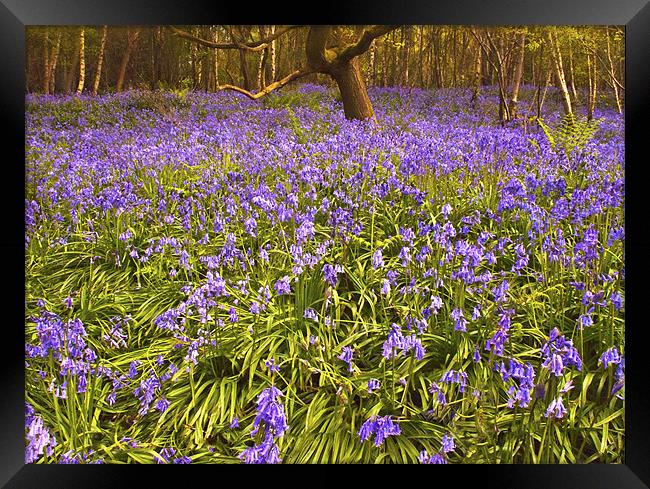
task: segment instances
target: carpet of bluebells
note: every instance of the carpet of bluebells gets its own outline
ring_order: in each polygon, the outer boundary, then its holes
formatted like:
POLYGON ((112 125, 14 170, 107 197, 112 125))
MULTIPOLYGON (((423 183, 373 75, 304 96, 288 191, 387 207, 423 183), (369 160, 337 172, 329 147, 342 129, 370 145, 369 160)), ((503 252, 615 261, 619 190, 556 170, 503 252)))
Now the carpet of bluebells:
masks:
MULTIPOLYGON (((26 96, 26 329, 25 456, 28 463, 560 463, 619 462, 624 461, 624 118, 601 102, 590 136, 577 144, 558 144, 532 119, 533 87, 522 88, 521 119, 505 125, 498 124, 496 90, 485 89, 475 105, 468 89, 369 89, 378 122, 346 121, 334 90, 307 84, 253 102, 234 93, 132 92, 98 97, 26 96)), ((550 88, 542 119, 548 128, 560 127, 558 95, 550 88)))

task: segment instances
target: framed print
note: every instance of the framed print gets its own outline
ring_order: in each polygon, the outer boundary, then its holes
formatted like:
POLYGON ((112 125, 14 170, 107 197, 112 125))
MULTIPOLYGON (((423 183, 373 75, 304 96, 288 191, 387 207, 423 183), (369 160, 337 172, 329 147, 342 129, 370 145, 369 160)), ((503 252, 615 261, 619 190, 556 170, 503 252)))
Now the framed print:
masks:
POLYGON ((642 336, 648 237, 643 190, 644 121, 648 108, 650 8, 646 2, 472 1, 443 5, 378 3, 329 5, 320 12, 160 2, 3 2, 1 38, 5 58, 0 90, 6 110, 5 227, 2 244, 8 259, 6 306, 25 328, 6 321, 2 481, 9 487, 112 487, 129 484, 123 465, 258 465, 332 465, 366 471, 362 464, 472 466, 452 476, 463 485, 497 482, 505 487, 647 487, 650 483, 645 348, 642 336))

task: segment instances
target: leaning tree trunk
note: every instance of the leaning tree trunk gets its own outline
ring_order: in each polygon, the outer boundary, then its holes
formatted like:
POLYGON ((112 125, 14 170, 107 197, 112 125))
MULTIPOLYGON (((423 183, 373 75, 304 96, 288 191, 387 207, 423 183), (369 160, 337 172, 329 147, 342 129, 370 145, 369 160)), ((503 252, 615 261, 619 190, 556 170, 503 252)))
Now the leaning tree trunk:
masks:
POLYGON ((121 92, 122 91, 125 79, 126 69, 132 52, 134 48, 140 33, 139 28, 133 31, 129 30, 127 34, 127 47, 123 54, 120 65, 116 85, 116 92, 121 92))
POLYGON ((617 84, 617 81, 614 70, 614 66, 611 55, 610 38, 609 28, 607 28, 607 32, 606 39, 607 43, 606 45, 607 49, 606 53, 608 58, 610 75, 612 83, 611 84, 613 88, 618 114, 622 114, 622 107, 621 98, 619 92, 619 88, 617 84))
POLYGON ((105 50, 107 35, 107 27, 105 24, 102 29, 102 36, 100 45, 100 49, 98 55, 97 65, 91 94, 94 96, 97 94, 100 82, 105 50))
POLYGON ((510 118, 515 120, 517 111, 518 97, 523 72, 525 48, 525 33, 521 33, 518 44, 519 44, 519 56, 515 70, 513 80, 512 93, 510 103, 510 118))
POLYGON ((60 30, 57 34, 57 39, 50 66, 49 93, 54 93, 56 86, 56 70, 59 56, 61 40, 61 33, 60 30))
POLYGON ((354 58, 348 62, 343 63, 337 66, 332 69, 332 76, 336 82, 340 92, 346 119, 374 119, 374 112, 358 62, 357 58, 354 58))
POLYGON ((551 57, 555 74, 561 93, 563 107, 566 115, 573 116, 572 104, 563 67, 562 58, 557 36, 553 31, 549 32, 549 36, 551 51, 551 57))

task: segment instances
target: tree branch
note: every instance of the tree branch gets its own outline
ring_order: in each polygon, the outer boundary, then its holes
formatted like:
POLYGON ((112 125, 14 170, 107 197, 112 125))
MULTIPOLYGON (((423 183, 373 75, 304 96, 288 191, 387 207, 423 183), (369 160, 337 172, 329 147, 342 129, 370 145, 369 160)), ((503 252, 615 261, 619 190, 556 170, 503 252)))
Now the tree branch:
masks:
POLYGON ((256 93, 253 93, 240 87, 233 85, 220 85, 218 90, 231 90, 242 94, 253 100, 256 100, 270 93, 271 92, 280 88, 292 81, 306 76, 315 72, 315 70, 302 68, 295 71, 281 79, 267 86, 263 89, 256 93))
POLYGON ((363 33, 357 42, 344 48, 337 56, 337 60, 344 61, 348 61, 353 58, 362 54, 368 50, 373 40, 399 27, 398 25, 375 25, 364 31, 363 33))
MULTIPOLYGON (((597 59, 605 70, 610 76, 615 84, 622 90, 625 91, 625 88, 619 81, 611 70, 593 47, 583 43, 584 47, 597 59)), ((611 82, 608 84, 613 87, 611 82)))
POLYGON ((173 26, 169 26, 172 32, 177 36, 214 49, 235 49, 251 51, 261 51, 268 47, 270 43, 279 37, 292 30, 304 26, 296 25, 288 26, 261 40, 248 42, 230 42, 232 43, 215 42, 197 37, 186 31, 177 28, 173 26))

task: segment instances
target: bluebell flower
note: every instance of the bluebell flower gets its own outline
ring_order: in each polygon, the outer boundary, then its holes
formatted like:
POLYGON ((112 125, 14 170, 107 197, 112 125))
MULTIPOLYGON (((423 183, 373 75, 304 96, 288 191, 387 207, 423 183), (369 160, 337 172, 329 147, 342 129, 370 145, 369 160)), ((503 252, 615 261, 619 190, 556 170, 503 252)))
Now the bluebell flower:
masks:
POLYGON ((442 450, 444 453, 448 453, 455 450, 455 444, 453 439, 450 435, 444 434, 442 440, 442 450))
POLYGON ((550 418, 561 419, 566 415, 567 411, 563 404, 562 398, 561 396, 556 399, 553 399, 549 405, 544 415, 545 417, 550 418))
POLYGON ((612 292, 609 299, 612 305, 614 305, 615 309, 617 310, 621 310, 623 306, 622 298, 619 292, 617 290, 616 292, 612 292))
POLYGON ((272 358, 265 362, 265 366, 268 368, 271 373, 275 372, 279 372, 280 370, 279 366, 274 362, 276 361, 272 358))
POLYGON ((323 264, 323 272, 324 278, 327 283, 333 287, 336 287, 338 280, 338 275, 344 271, 342 265, 338 264, 333 266, 329 264, 323 264))
POLYGON ((44 424, 43 419, 39 416, 35 415, 25 419, 29 422, 26 437, 28 443, 25 449, 25 463, 34 463, 43 455, 51 456, 54 448, 57 444, 55 436, 51 434, 49 430, 44 424))
POLYGON ((258 397, 257 406, 257 415, 253 423, 253 429, 250 436, 256 435, 262 425, 264 426, 265 434, 264 439, 259 445, 255 445, 244 450, 238 457, 246 464, 257 463, 279 463, 281 460, 279 456, 279 449, 275 441, 277 438, 281 437, 288 428, 286 421, 286 417, 283 405, 279 402, 279 398, 284 394, 273 385, 263 391, 258 397))
POLYGON ((352 362, 353 352, 354 350, 350 347, 346 347, 348 346, 342 348, 342 352, 339 356, 338 358, 342 360, 348 364, 348 371, 351 372, 353 371, 353 366, 352 362))
POLYGON ((372 378, 368 380, 367 389, 369 394, 376 390, 380 388, 380 381, 377 379, 372 378))
POLYGON ((542 346, 541 351, 543 359, 542 368, 548 369, 557 377, 563 375, 565 367, 574 367, 580 372, 582 368, 582 361, 577 350, 573 345, 572 340, 568 340, 564 336, 560 334, 558 329, 554 328, 549 335, 549 341, 542 346))
POLYGON ((288 276, 284 276, 279 280, 275 283, 274 288, 278 294, 279 295, 283 295, 291 293, 291 290, 288 276))
POLYGON ((379 248, 373 253, 372 258, 372 263, 373 269, 377 269, 384 266, 384 262, 381 248, 379 248))
POLYGON ((455 330, 465 332, 467 331, 466 325, 468 321, 464 318, 463 311, 458 308, 454 308, 451 313, 451 317, 455 320, 455 330))
POLYGON ((388 279, 384 279, 383 278, 381 287, 380 292, 382 295, 386 295, 390 293, 391 289, 390 283, 388 279))
POLYGON ((479 345, 475 346, 473 357, 473 361, 478 364, 481 360, 480 350, 478 346, 479 345))
POLYGON ((315 310, 311 308, 306 308, 308 309, 305 309, 303 317, 306 319, 310 319, 316 322, 318 322, 318 318, 317 314, 315 310))
POLYGON ((612 347, 604 352, 600 357, 598 362, 602 364, 604 368, 608 368, 609 364, 613 364, 618 365, 621 361, 621 356, 618 351, 616 347, 612 347))
POLYGON ((234 307, 230 307, 229 310, 229 319, 231 323, 237 323, 239 318, 234 307))
POLYGON ((389 436, 397 436, 401 434, 399 424, 393 421, 390 415, 387 415, 383 417, 378 417, 375 415, 365 421, 358 432, 361 442, 363 442, 369 438, 372 434, 375 434, 374 444, 378 447, 382 445, 385 439, 389 436))
POLYGON ((171 403, 167 399, 163 397, 156 402, 155 409, 161 412, 161 413, 165 412, 170 405, 171 403))

